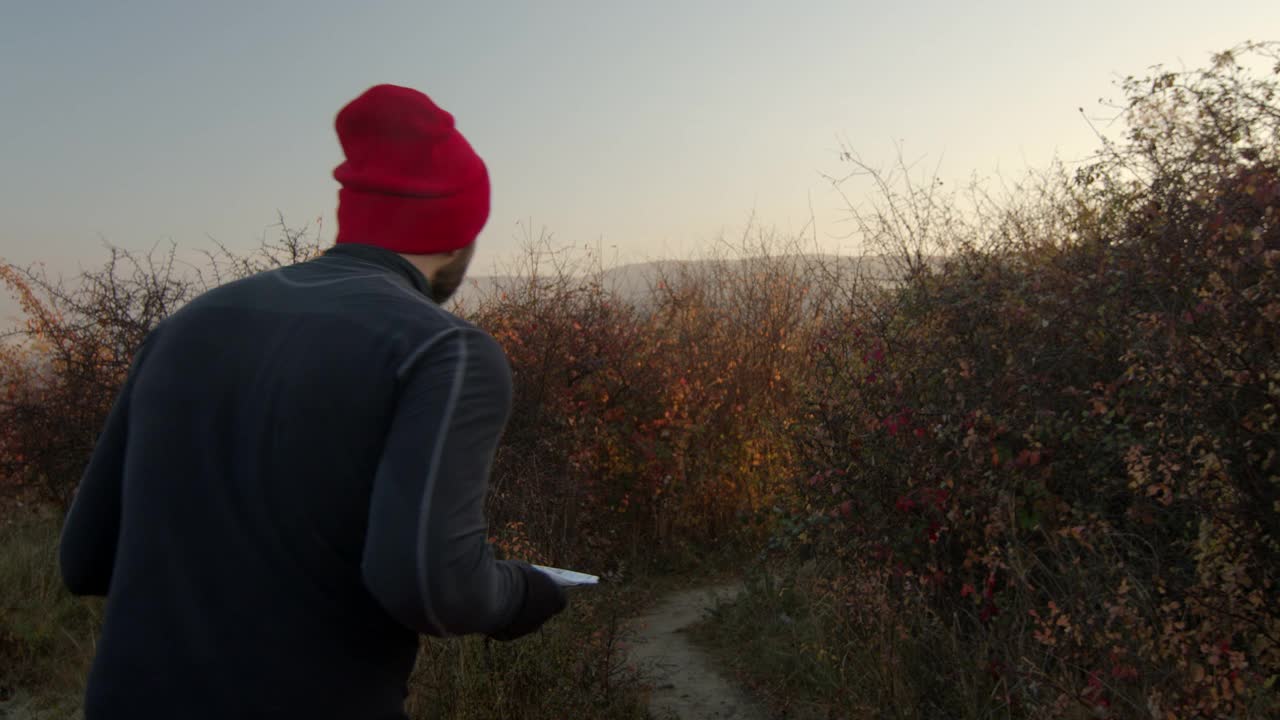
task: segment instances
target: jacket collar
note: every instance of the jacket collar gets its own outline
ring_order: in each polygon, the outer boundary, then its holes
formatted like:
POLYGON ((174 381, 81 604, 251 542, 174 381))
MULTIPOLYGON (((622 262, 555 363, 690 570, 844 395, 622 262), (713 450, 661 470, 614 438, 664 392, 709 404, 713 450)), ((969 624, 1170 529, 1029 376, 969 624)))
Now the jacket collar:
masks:
POLYGON ((411 286, 429 299, 431 298, 430 284, 425 275, 415 266, 398 253, 378 246, 356 243, 337 244, 323 252, 323 256, 351 257, 381 266, 406 280, 411 286))

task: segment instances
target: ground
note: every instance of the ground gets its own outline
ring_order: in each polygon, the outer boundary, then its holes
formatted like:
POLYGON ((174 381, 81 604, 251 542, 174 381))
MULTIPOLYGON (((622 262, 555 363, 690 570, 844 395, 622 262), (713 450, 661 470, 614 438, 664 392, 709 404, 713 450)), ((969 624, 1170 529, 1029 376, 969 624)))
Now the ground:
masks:
POLYGON ((715 720, 731 718, 735 720, 768 720, 766 712, 733 683, 722 675, 709 655, 690 642, 685 629, 703 619, 704 613, 720 602, 732 599, 742 588, 737 582, 676 591, 665 596, 634 622, 635 636, 631 648, 631 659, 650 675, 653 685, 649 711, 659 720, 715 720))

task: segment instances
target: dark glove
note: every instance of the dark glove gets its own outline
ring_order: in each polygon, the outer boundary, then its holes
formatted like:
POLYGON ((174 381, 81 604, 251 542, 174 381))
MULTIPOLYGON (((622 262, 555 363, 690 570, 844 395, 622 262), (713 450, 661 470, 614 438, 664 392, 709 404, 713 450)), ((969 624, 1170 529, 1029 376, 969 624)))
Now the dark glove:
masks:
POLYGON ((501 641, 511 641, 536 631, 548 620, 565 609, 567 605, 567 597, 562 587, 549 576, 526 563, 514 563, 524 576, 525 594, 519 609, 508 626, 491 634, 491 638, 501 641))

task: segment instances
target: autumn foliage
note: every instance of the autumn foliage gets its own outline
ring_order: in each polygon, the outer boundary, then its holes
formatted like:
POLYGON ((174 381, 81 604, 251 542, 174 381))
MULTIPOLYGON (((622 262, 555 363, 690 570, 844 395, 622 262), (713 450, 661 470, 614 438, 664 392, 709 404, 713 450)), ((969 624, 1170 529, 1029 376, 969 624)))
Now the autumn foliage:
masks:
POLYGON ((648 303, 629 303, 606 289, 598 272, 524 277, 467 314, 501 341, 513 366, 516 406, 494 469, 493 514, 501 545, 507 530, 560 557, 612 572, 633 559, 650 559, 701 544, 757 541, 764 527, 759 520, 781 490, 787 488, 793 453, 784 431, 790 412, 798 353, 790 334, 799 325, 805 289, 783 260, 758 259, 733 270, 715 265, 688 268, 656 278, 648 303))
POLYGON ((788 531, 778 537, 789 557, 817 557, 824 571, 806 581, 835 629, 824 650, 880 660, 891 679, 865 686, 851 679, 832 689, 831 699, 853 718, 878 705, 911 709, 904 717, 1274 717, 1280 708, 1280 423, 1280 120, 1275 94, 1280 64, 1255 77, 1240 62, 1277 59, 1273 45, 1225 55, 1205 71, 1131 79, 1124 85, 1129 134, 1076 173, 1042 176, 1034 194, 954 231, 944 263, 921 267, 901 288, 867 306, 849 306, 820 321, 811 345, 802 488, 788 531))

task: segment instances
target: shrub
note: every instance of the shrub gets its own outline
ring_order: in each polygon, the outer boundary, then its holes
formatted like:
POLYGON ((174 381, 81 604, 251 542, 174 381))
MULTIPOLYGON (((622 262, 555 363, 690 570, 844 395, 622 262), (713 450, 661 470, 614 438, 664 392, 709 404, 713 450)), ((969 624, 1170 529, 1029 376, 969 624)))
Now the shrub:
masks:
POLYGON ((494 468, 493 515, 500 528, 516 528, 532 544, 569 562, 601 563, 601 558, 652 559, 654 547, 672 557, 700 544, 749 540, 761 529, 752 525, 790 472, 793 463, 786 434, 792 418, 791 383, 797 356, 791 335, 800 324, 805 291, 797 266, 784 258, 761 253, 734 270, 727 262, 696 263, 656 277, 650 296, 637 303, 607 288, 599 267, 574 274, 562 268, 549 277, 528 272, 467 314, 493 334, 506 348, 515 379, 515 408, 494 468))
MULTIPOLYGON (((1280 115, 1274 98, 1280 64, 1256 77, 1238 58, 1277 60, 1276 45, 1251 45, 1220 56, 1209 69, 1126 80, 1128 141, 1111 144, 1081 172, 1044 174, 1035 200, 995 214, 971 213, 949 224, 945 262, 919 265, 893 293, 867 293, 824 318, 813 343, 807 429, 798 438, 807 465, 800 504, 779 543, 824 561, 832 575, 813 589, 847 609, 835 615, 849 644, 877 643, 886 620, 905 638, 936 638, 931 652, 892 655, 911 704, 896 704, 907 715, 995 714, 1040 717, 1089 713, 1159 717, 1259 717, 1279 710, 1273 685, 1280 673, 1280 594, 1276 593, 1280 496, 1276 416, 1280 390, 1280 275, 1280 115), (991 700, 973 710, 974 687, 991 700), (882 608, 889 597, 893 610, 867 614, 857 608, 882 608)), ((874 230, 894 239, 924 232, 871 219, 874 230)), ((944 202, 915 188, 906 197, 925 202, 944 202)))

